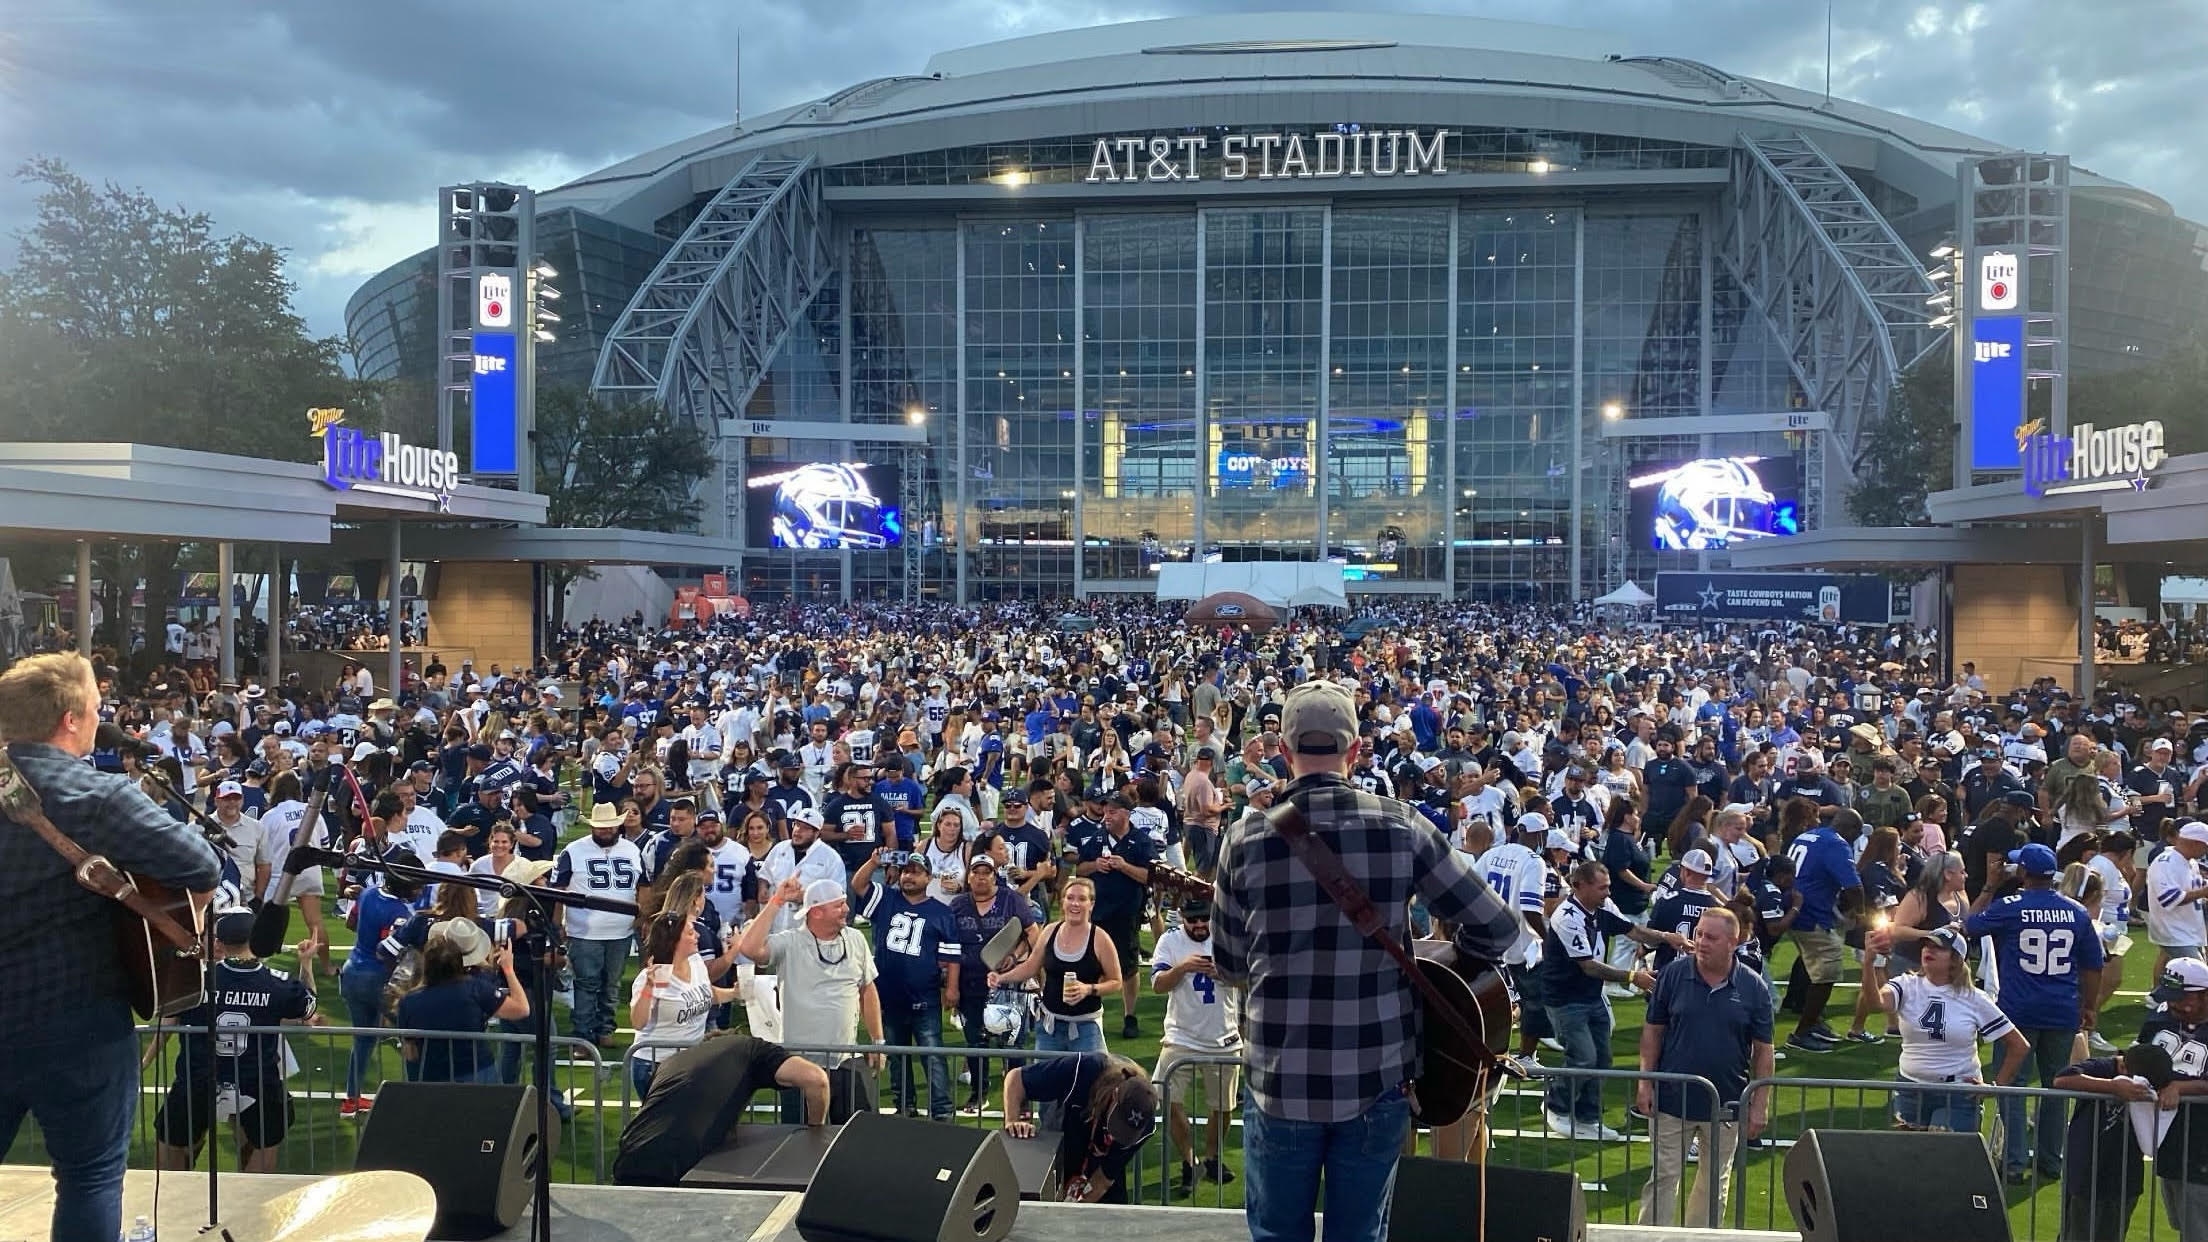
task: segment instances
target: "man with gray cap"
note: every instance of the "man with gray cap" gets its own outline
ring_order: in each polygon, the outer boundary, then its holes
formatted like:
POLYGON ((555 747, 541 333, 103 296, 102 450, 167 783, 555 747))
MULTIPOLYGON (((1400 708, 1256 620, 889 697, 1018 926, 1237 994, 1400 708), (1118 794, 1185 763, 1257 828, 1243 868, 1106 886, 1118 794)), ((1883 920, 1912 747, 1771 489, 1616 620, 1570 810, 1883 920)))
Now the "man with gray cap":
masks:
MULTIPOLYGON (((1390 1187, 1411 1114, 1405 1085, 1417 1072, 1419 1012, 1413 985, 1378 942, 1360 933, 1301 861, 1268 814, 1252 810, 1224 834, 1212 937, 1219 978, 1248 992, 1241 1022, 1251 1089, 1245 1107, 1249 1225, 1254 1242, 1304 1242, 1314 1236, 1313 1214, 1324 1182, 1330 1242, 1386 1238, 1390 1187)), ((1418 895, 1434 917, 1454 925, 1456 946, 1469 960, 1499 962, 1518 940, 1520 921, 1430 823, 1402 803, 1363 792, 1346 779, 1362 745, 1354 699, 1336 683, 1299 684, 1283 701, 1281 732, 1293 776, 1279 800, 1300 810, 1311 839, 1330 848, 1399 944, 1409 940, 1407 904, 1418 895)))

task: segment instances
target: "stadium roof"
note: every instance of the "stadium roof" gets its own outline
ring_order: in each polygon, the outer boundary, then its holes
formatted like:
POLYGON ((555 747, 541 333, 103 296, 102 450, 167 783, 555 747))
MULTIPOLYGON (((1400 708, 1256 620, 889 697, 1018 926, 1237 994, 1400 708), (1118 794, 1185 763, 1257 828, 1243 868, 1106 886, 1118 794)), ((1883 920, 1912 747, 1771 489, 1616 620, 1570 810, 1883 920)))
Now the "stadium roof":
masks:
MULTIPOLYGON (((1347 120, 1437 123, 1454 116, 1480 126, 1617 134, 1730 147, 1740 133, 1809 132, 1844 166, 1864 169, 1929 203, 1949 200, 1956 158, 2003 149, 2002 145, 1902 115, 1677 58, 1642 56, 1612 36, 1590 31, 1473 18, 1388 14, 1299 12, 1236 14, 1140 21, 1018 38, 936 54, 922 73, 861 81, 825 97, 744 120, 625 160, 539 196, 540 211, 572 206, 642 226, 696 194, 718 189, 750 155, 763 151, 814 152, 828 164, 965 145, 1095 133, 1166 132, 1199 125, 1318 125, 1347 120)), ((2073 189, 2115 195, 2153 212, 2170 211, 2159 197, 2082 171, 2074 173, 2073 189)))

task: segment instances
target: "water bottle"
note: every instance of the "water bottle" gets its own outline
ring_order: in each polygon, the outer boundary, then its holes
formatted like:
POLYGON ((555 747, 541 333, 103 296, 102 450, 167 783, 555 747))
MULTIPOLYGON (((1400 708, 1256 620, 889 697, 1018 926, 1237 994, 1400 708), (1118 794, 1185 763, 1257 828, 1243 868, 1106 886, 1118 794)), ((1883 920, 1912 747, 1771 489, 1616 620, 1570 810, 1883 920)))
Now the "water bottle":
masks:
POLYGON ((148 1216, 140 1214, 135 1219, 131 1228, 124 1238, 124 1242, 156 1242, 156 1231, 148 1216))

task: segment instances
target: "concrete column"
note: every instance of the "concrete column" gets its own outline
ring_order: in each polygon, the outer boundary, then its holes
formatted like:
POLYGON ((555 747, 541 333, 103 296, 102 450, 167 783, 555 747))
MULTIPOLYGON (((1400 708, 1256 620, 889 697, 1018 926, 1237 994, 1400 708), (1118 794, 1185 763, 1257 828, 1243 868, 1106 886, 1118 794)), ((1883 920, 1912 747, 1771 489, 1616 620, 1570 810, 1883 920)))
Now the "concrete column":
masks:
POLYGON ((2080 703, 2090 705, 2095 687, 2095 651, 2096 589, 2095 572, 2098 550, 2097 514, 2088 511, 2081 518, 2081 560, 2079 582, 2079 685, 2073 689, 2080 703))
POLYGON ((268 608, 268 625, 269 639, 263 667, 264 684, 271 688, 281 683, 282 677, 281 643, 284 630, 284 611, 287 601, 288 586, 280 543, 270 546, 273 558, 268 608))
POLYGON ((403 521, 395 517, 389 524, 386 603, 390 638, 385 682, 383 693, 396 699, 403 683, 403 657, 401 631, 402 602, 401 591, 403 521))
POLYGON ((234 590, 232 586, 234 570, 234 544, 226 540, 217 543, 218 575, 218 632, 220 646, 217 663, 219 681, 227 683, 237 679, 236 654, 237 619, 234 590))
POLYGON ((90 659, 93 649, 92 596, 92 549, 90 540, 78 540, 76 548, 76 590, 74 616, 78 654, 90 659))

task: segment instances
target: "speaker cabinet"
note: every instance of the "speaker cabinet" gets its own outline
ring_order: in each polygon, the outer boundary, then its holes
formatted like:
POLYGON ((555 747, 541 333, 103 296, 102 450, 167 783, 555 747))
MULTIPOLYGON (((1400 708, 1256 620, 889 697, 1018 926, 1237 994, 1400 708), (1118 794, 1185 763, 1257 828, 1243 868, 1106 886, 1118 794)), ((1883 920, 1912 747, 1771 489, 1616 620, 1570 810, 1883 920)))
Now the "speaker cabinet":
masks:
POLYGON ((516 1226, 531 1200, 538 1164, 557 1143, 557 1117, 549 1143, 539 1132, 535 1087, 526 1085, 390 1082, 382 1086, 360 1134, 355 1170, 401 1170, 423 1177, 436 1190, 437 1214, 433 1237, 480 1240, 516 1226))
POLYGON ((1014 1225, 1020 1197, 1020 1182, 1000 1131, 874 1113, 858 1113, 847 1121, 824 1157, 800 1203, 794 1225, 805 1242, 1002 1242, 1014 1225))
MULTIPOLYGON (((1399 1162, 1390 1209, 1388 1242, 1463 1242, 1477 1235, 1482 1205, 1482 1169, 1473 1163, 1408 1156, 1399 1162)), ((1486 1242, 1585 1242, 1586 1226, 1584 1197, 1576 1175, 1568 1171, 1535 1170, 1489 1164, 1484 1173, 1487 1198, 1495 1206, 1485 1219, 1486 1242)))
POLYGON ((1783 1194, 1804 1242, 1885 1242, 1898 1237, 1938 1238, 1945 1242, 2010 1242, 2012 1233, 1998 1173, 1980 1134, 1812 1129, 1800 1136, 1785 1158, 1783 1194))

